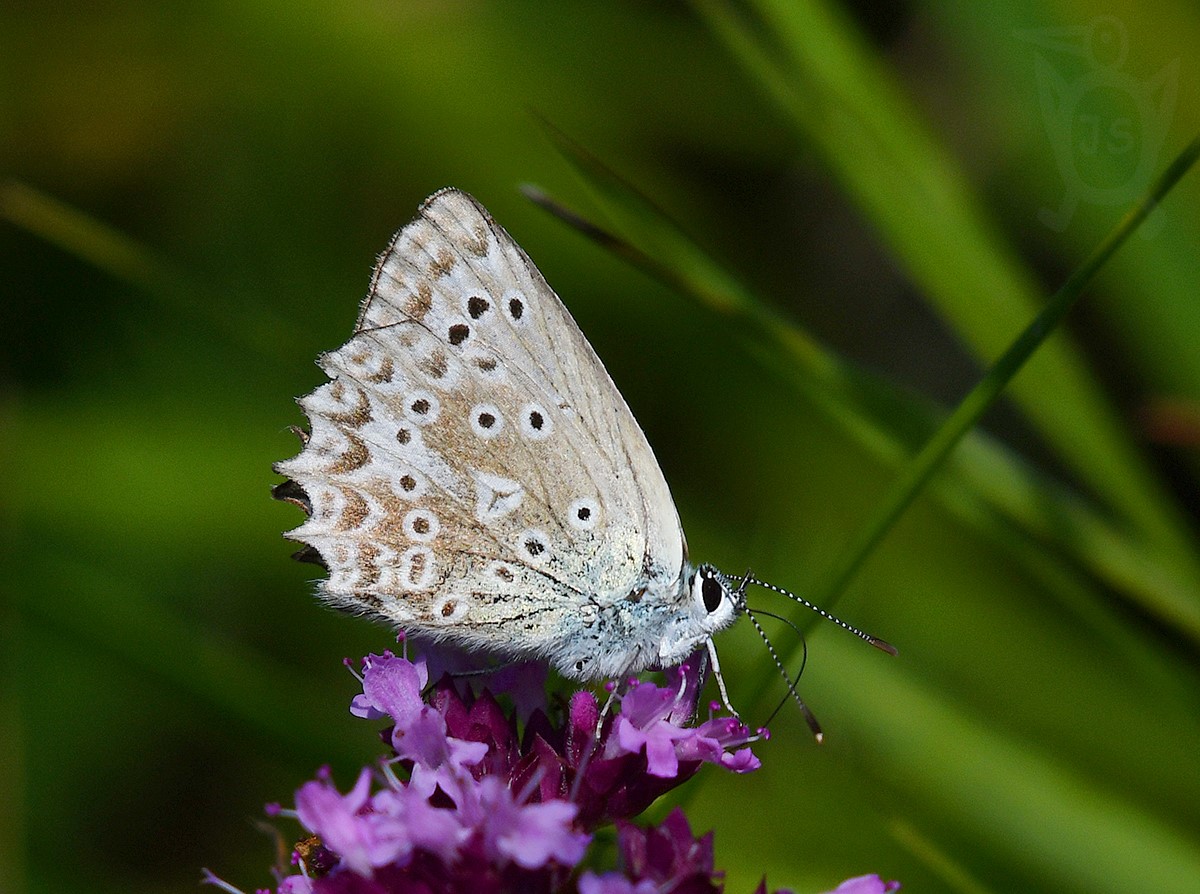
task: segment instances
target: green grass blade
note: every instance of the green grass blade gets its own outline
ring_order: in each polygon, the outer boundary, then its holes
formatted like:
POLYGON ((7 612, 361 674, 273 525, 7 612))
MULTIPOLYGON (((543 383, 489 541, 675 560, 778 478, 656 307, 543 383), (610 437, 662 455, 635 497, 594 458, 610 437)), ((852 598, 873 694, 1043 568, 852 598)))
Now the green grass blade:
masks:
POLYGON ((156 298, 162 306, 187 317, 200 320, 231 343, 266 356, 281 357, 284 346, 292 339, 287 334, 292 325, 256 304, 233 307, 226 301, 199 287, 136 241, 74 208, 23 183, 8 181, 0 184, 0 218, 31 233, 156 298))
MULTIPOLYGON (((188 624, 129 581, 110 577, 104 570, 61 554, 52 567, 29 570, 38 574, 27 588, 18 588, 17 608, 26 620, 60 631, 85 650, 119 655, 123 663, 176 689, 183 699, 210 706, 215 716, 234 720, 264 742, 314 762, 333 761, 352 766, 369 746, 328 723, 337 712, 337 684, 299 677, 294 669, 188 624)), ((353 681, 347 681, 342 690, 352 695, 353 681)))
MULTIPOLYGON (((1139 204, 1127 215, 1053 296, 1042 311, 1023 331, 956 408, 950 417, 909 464, 881 502, 873 516, 862 528, 815 592, 813 599, 819 604, 830 604, 845 588, 858 569, 935 472, 943 465, 948 455, 994 403, 1001 393, 1056 328, 1082 294, 1086 285, 1195 162, 1200 153, 1200 139, 1195 139, 1171 164, 1139 204)), ((1190 631, 1200 631, 1200 605, 1194 599, 1168 606, 1173 612, 1172 622, 1190 631)))
MULTIPOLYGON (((609 250, 715 312, 738 322, 732 328, 750 353, 808 400, 883 464, 898 467, 933 436, 946 419, 943 411, 846 362, 773 310, 702 249, 653 202, 581 146, 549 126, 550 139, 578 171, 615 226, 610 232, 537 189, 525 188, 532 199, 609 250)), ((1010 553, 1028 563, 1030 543, 1013 543, 1008 526, 1014 522, 1038 543, 1047 543, 1066 556, 1200 644, 1200 623, 1189 578, 1156 549, 1127 536, 1075 494, 1032 470, 1005 448, 978 432, 968 434, 933 488, 941 502, 969 525, 1002 543, 1010 553)))
POLYGON ((850 638, 828 637, 821 642, 824 658, 839 667, 838 693, 847 728, 841 733, 873 756, 873 771, 898 816, 905 816, 906 805, 932 816, 968 840, 987 841, 994 854, 1040 878, 1060 884, 1062 890, 1101 892, 1159 891, 1190 892, 1200 874, 1200 845, 1188 831, 1112 789, 1110 781, 1070 762, 1070 756, 1018 735, 953 702, 943 691, 906 678, 896 662, 862 660, 850 638))
POLYGON ((895 840, 919 859, 935 873, 944 883, 948 890, 962 894, 997 894, 976 879, 950 855, 933 842, 907 819, 896 818, 889 825, 889 831, 895 840))
MULTIPOLYGON (((1035 311, 1037 288, 974 201, 965 179, 927 130, 885 68, 875 60, 843 17, 823 2, 757 0, 755 28, 721 0, 697 0, 694 4, 707 24, 777 107, 801 140, 814 147, 926 296, 982 357, 996 356, 1035 311)), ((1139 454, 1080 358, 1063 337, 1055 335, 1013 385, 1013 396, 1078 476, 1155 547, 1153 551, 1193 585, 1200 581, 1194 545, 1173 501, 1139 454)))

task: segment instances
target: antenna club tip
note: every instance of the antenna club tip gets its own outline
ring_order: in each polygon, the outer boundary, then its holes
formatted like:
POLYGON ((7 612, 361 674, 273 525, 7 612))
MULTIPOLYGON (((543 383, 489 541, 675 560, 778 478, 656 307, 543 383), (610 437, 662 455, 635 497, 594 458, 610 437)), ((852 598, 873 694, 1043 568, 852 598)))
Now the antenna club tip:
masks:
POLYGON ((814 741, 819 745, 823 744, 824 740, 824 733, 821 731, 814 732, 814 741))
POLYGON ((889 643, 881 639, 872 636, 869 640, 870 644, 892 656, 897 656, 898 652, 897 648, 889 643))

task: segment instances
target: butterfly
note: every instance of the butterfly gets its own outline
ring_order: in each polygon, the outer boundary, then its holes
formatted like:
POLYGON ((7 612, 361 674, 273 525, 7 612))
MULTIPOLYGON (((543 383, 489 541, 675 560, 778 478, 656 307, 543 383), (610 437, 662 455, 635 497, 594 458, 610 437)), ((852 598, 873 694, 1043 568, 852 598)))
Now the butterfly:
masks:
POLYGON ((674 501, 646 437, 590 343, 528 256, 473 197, 449 187, 430 196, 380 256, 350 340, 317 361, 331 380, 297 401, 312 424, 299 455, 274 466, 287 480, 274 489, 275 496, 302 506, 309 518, 286 536, 305 545, 296 557, 319 562, 329 571, 318 594, 334 606, 383 621, 417 636, 512 659, 543 659, 569 679, 616 679, 646 669, 674 666, 702 646, 717 660, 711 639, 744 612, 747 577, 737 584, 708 564, 693 565, 674 501))

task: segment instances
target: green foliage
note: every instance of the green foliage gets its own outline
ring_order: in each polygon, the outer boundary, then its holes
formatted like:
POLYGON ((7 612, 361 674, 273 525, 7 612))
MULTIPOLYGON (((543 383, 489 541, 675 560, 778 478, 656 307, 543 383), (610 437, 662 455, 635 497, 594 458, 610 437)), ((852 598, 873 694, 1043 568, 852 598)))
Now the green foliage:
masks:
MULTIPOLYGON (((0 12, 0 527, 7 575, 0 604, 0 888, 6 891, 193 891, 202 864, 250 888, 264 883, 274 844, 247 822, 327 761, 341 783, 376 749, 344 710, 354 687, 338 660, 389 645, 386 632, 318 608, 278 532, 298 522, 294 509, 269 501, 270 462, 294 454, 292 398, 321 380, 311 358, 346 338, 374 256, 425 195, 449 183, 473 191, 526 248, 579 320, 637 413, 673 486, 694 556, 810 594, 831 593, 856 569, 837 612, 900 647, 893 660, 828 627, 812 626, 802 691, 828 733, 820 748, 785 707, 755 777, 700 776, 689 793, 694 828, 713 827, 730 892, 751 890, 764 870, 772 884, 816 891, 863 871, 901 879, 911 891, 1190 892, 1200 874, 1200 580, 1195 535, 1200 407, 1200 184, 1186 176, 1088 286, 1079 309, 1019 370, 1010 403, 962 441, 865 561, 841 562, 914 454, 1200 128, 1194 73, 1179 69, 1177 102, 1141 91, 1200 43, 1200 13, 1167 4, 911 4, 861 13, 809 0, 654 4, 314 4, 260 0, 247 4, 79 6, 69 17, 36 7, 0 12), (598 223, 621 264, 521 198, 525 181, 598 223), (1118 65, 1082 40, 1104 26, 1129 49, 1118 65), (1081 196, 1063 224, 1064 192, 1081 196)), ((759 721, 784 692, 751 630, 737 628, 719 643, 735 703, 759 721)))

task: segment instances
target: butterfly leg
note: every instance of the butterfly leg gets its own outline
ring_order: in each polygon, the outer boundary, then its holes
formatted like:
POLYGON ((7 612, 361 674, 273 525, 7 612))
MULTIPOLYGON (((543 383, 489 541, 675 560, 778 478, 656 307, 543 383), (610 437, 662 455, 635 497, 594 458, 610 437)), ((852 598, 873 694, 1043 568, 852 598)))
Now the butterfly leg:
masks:
POLYGON ((595 742, 599 743, 605 720, 606 720, 618 695, 618 691, 623 688, 614 682, 608 692, 608 695, 600 711, 598 718, 594 736, 595 742))
POLYGON ((710 638, 706 643, 713 674, 716 680, 723 705, 733 717, 740 720, 740 716, 736 710, 731 704, 725 682, 722 675, 714 641, 710 638))

